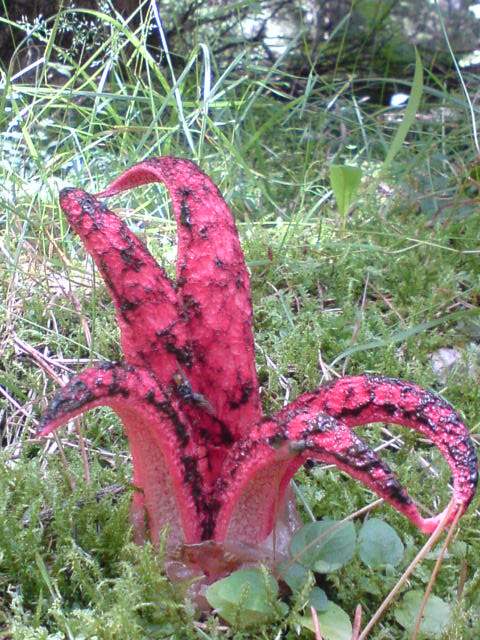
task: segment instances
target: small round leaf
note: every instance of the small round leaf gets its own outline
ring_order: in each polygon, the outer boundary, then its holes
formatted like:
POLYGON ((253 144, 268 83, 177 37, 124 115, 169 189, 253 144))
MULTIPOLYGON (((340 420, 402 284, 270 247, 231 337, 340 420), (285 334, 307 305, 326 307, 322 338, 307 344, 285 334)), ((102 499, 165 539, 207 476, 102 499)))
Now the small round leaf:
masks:
POLYGON ((395 530, 389 525, 381 520, 375 518, 371 518, 364 524, 360 530, 358 538, 358 550, 361 560, 369 567, 375 569, 389 565, 395 566, 402 562, 404 555, 404 548, 403 544, 395 530))
POLYGON ((278 591, 278 584, 272 576, 258 569, 246 569, 237 571, 226 577, 214 583, 207 588, 206 595, 207 600, 223 619, 230 623, 235 623, 245 627, 251 625, 269 621, 288 608, 285 604, 276 602, 278 591))
MULTIPOLYGON (((351 640, 352 636, 352 626, 348 615, 337 605, 329 601, 327 610, 323 612, 319 612, 317 616, 320 628, 322 638, 325 640, 351 640)), ((313 621, 311 615, 301 617, 301 625, 313 632, 314 631, 313 621)))
POLYGON ((288 563, 288 568, 285 572, 286 563, 282 563, 279 567, 282 579, 294 593, 300 592, 306 585, 309 579, 309 571, 302 565, 297 563, 291 564, 288 563))
POLYGON ((355 549, 356 535, 353 523, 349 522, 342 524, 337 528, 338 522, 331 520, 324 520, 307 524, 299 530, 292 540, 290 548, 292 556, 296 558, 304 566, 320 573, 329 573, 337 570, 352 558, 355 549))
POLYGON ((324 590, 316 586, 313 586, 308 595, 308 605, 309 607, 313 606, 318 613, 322 612, 327 611, 329 604, 326 594, 324 590))
MULTIPOLYGON (((443 634, 450 620, 451 612, 449 605, 440 598, 434 595, 430 595, 423 614, 420 626, 420 631, 428 637, 436 637, 443 634)), ((425 594, 419 590, 412 590, 406 594, 402 600, 396 607, 394 614, 397 622, 411 634, 415 626, 425 594)))

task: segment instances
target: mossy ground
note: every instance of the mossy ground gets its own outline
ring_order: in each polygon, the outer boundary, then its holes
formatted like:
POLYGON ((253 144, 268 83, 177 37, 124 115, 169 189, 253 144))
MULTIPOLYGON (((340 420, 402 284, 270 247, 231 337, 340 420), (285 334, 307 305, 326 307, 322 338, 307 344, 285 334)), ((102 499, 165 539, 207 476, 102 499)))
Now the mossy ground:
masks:
MULTIPOLYGON (((420 111, 434 116, 416 120, 402 150, 378 185, 374 178, 398 123, 382 106, 368 105, 360 114, 353 85, 345 92, 341 78, 309 78, 303 93, 289 94, 290 77, 279 64, 270 74, 243 61, 221 77, 214 60, 202 59, 200 50, 191 54, 196 63, 181 79, 177 96, 169 72, 151 63, 145 51, 126 36, 126 27, 115 17, 102 35, 108 49, 118 54, 107 63, 98 49, 87 52, 82 64, 67 57, 63 84, 53 84, 41 73, 33 85, 2 77, 0 161, 0 359, 2 462, 0 469, 0 628, 5 638, 297 638, 299 631, 296 604, 285 618, 256 631, 224 630, 216 618, 203 619, 162 574, 162 554, 132 544, 128 521, 131 475, 128 447, 119 421, 110 411, 95 411, 82 419, 90 474, 87 486, 75 429, 60 433, 66 464, 55 447, 35 438, 36 423, 57 383, 47 373, 48 367, 64 381, 96 359, 120 359, 119 335, 112 303, 78 239, 70 232, 57 203, 58 188, 68 185, 98 191, 127 166, 148 156, 172 154, 195 159, 215 180, 235 215, 251 276, 258 371, 265 411, 274 411, 303 391, 314 388, 332 374, 374 372, 410 379, 443 395, 464 417, 477 443, 479 436, 479 320, 478 241, 480 224, 478 183, 472 168, 477 160, 461 93, 441 89, 433 78, 420 111), (330 162, 359 164, 364 172, 356 203, 345 220, 339 216, 330 190, 327 167, 330 162), (441 347, 452 347, 462 355, 458 364, 442 381, 433 373, 431 357, 441 347), (202 95, 206 61, 216 81, 209 96, 202 95), (440 104, 461 117, 446 123, 434 117, 440 104), (119 482, 126 490, 98 498, 97 492, 119 482)), ((459 585, 464 585, 448 638, 475 638, 480 630, 478 498, 461 522, 456 544, 438 575, 434 593, 455 604, 459 585)), ((440 455, 412 431, 393 429, 402 439, 383 451, 413 495, 435 512, 449 500, 449 475, 440 455)), ((165 192, 154 187, 115 200, 115 206, 170 273, 175 259, 175 230, 165 192)), ((343 517, 373 500, 369 491, 335 471, 314 467, 299 472, 297 482, 315 516, 343 517)), ((370 574, 357 559, 323 581, 330 598, 352 615, 359 602, 367 621, 402 572, 370 574)), ((407 547, 407 562, 425 539, 388 506, 375 510, 396 528, 407 547)), ((404 638, 404 632, 388 612, 371 638, 404 638)), ((425 589, 436 557, 432 554, 411 579, 412 586, 425 589)), ((372 443, 388 442, 391 433, 377 426, 362 433, 372 443)), ((54 48, 52 27, 44 29, 48 55, 54 48)))

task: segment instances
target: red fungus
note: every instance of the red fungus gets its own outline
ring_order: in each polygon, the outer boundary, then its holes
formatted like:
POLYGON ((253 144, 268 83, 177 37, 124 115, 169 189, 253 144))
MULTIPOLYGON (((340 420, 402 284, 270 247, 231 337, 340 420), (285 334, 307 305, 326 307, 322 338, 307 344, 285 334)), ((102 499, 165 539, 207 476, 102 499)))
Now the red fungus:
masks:
POLYGON ((148 160, 130 168, 96 197, 77 189, 64 189, 59 196, 62 209, 96 263, 113 298, 121 330, 125 365, 103 364, 77 375, 56 396, 43 418, 41 434, 46 435, 75 416, 101 404, 111 407, 123 421, 132 452, 135 484, 142 491, 135 493, 132 506, 132 520, 137 541, 145 539, 144 516, 147 511, 151 541, 156 544, 164 527, 169 525, 168 545, 204 543, 213 553, 196 553, 193 546, 188 553, 212 578, 229 564, 218 558, 218 546, 251 545, 246 557, 269 536, 280 513, 286 522, 290 517, 285 492, 294 473, 309 458, 334 464, 376 492, 427 534, 435 529, 443 514, 423 520, 413 502, 386 463, 354 433, 353 428, 375 422, 393 423, 416 429, 438 447, 452 470, 456 510, 464 511, 474 496, 478 474, 477 459, 467 430, 452 407, 438 397, 408 382, 371 375, 341 378, 299 398, 270 418, 262 418, 255 368, 249 281, 234 221, 215 184, 190 161, 167 157, 148 160), (169 191, 178 227, 177 281, 173 284, 145 247, 116 215, 99 200, 154 181, 163 182, 169 191))

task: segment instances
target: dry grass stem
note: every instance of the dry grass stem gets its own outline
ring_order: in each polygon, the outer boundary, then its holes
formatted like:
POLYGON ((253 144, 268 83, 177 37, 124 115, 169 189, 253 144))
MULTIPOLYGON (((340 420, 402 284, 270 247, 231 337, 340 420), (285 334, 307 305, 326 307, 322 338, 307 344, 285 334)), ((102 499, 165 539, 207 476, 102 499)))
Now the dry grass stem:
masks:
POLYGON ((362 608, 360 604, 358 604, 356 608, 354 619, 353 629, 352 634, 352 640, 358 640, 360 632, 361 627, 362 615, 362 608))
POLYGON ((315 636, 315 640, 322 640, 322 639, 318 617, 316 609, 312 606, 310 607, 315 636))
POLYGON ((412 640, 416 640, 417 638, 421 623, 423 614, 431 592, 441 566, 445 553, 456 530, 460 518, 462 514, 459 509, 448 531, 446 538, 436 562, 430 579, 426 589, 425 594, 418 616, 412 637, 412 640))
POLYGON ((424 558, 440 537, 447 524, 449 518, 456 504, 453 500, 451 500, 441 521, 434 532, 431 535, 425 544, 407 568, 395 586, 390 592, 374 615, 365 627, 358 640, 365 640, 370 632, 388 608, 404 585, 417 566, 424 558))

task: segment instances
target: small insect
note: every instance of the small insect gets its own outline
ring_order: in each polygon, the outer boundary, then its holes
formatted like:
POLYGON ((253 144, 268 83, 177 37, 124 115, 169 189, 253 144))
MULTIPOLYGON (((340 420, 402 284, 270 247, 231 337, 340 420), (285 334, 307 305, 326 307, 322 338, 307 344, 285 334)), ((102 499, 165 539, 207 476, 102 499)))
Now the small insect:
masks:
POLYGON ((294 454, 300 454, 304 452, 309 446, 309 444, 304 440, 302 441, 293 441, 288 443, 289 451, 294 454))
POLYGON ((288 440, 288 435, 277 434, 266 439, 266 443, 281 454, 298 455, 303 453, 310 446, 308 442, 304 440, 300 440, 294 441, 288 440))
POLYGON ((190 383, 183 371, 180 370, 173 375, 173 381, 175 385, 177 394, 187 403, 201 408, 210 415, 215 416, 214 411, 212 406, 206 397, 200 393, 194 392, 190 383))

